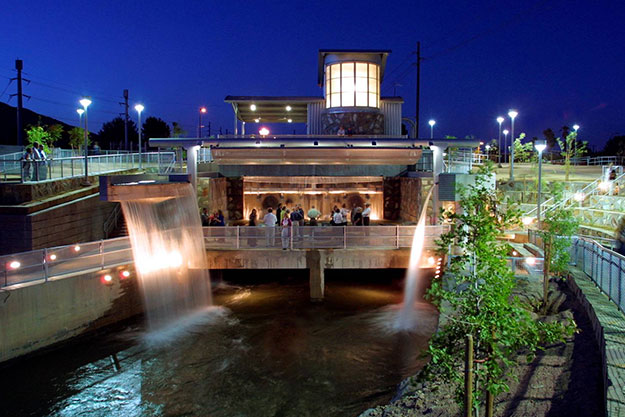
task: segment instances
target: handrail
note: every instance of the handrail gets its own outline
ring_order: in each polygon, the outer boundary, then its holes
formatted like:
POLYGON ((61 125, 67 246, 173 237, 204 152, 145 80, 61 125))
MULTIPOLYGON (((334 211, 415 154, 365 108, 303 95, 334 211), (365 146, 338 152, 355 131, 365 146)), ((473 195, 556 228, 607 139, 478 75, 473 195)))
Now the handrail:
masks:
MULTIPOLYGON (((79 273, 86 270, 100 270, 133 262, 129 236, 71 245, 67 245, 19 253, 0 256, 0 288, 35 281, 46 281, 51 278, 79 273)), ((415 226, 394 226, 300 226, 289 229, 286 245, 293 249, 395 249, 411 247, 415 226)), ((212 250, 282 249, 284 242, 280 227, 216 226, 203 228, 205 248, 212 250)), ((424 238, 426 248, 435 248, 435 241, 444 231, 448 230, 448 226, 427 226, 424 238)))
POLYGON ((109 234, 117 227, 121 210, 121 204, 116 202, 113 211, 109 214, 107 218, 103 224, 103 232, 105 239, 108 238, 109 234))

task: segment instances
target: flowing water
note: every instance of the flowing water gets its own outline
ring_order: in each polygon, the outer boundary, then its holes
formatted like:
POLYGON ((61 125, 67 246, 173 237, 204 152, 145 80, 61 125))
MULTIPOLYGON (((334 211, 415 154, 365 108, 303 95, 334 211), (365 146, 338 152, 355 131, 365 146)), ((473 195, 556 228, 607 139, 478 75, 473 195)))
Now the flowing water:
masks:
MULTIPOLYGON (((423 335, 383 332, 379 326, 389 318, 388 307, 401 301, 402 271, 372 271, 369 281, 363 271, 336 275, 327 274, 326 302, 318 304, 310 303, 307 279, 286 278, 280 271, 243 271, 249 275, 248 281, 236 280, 237 285, 219 284, 214 291, 215 307, 204 312, 204 320, 198 321, 170 339, 163 339, 160 344, 145 343, 143 324, 138 321, 111 333, 74 342, 66 347, 21 361, 3 370, 0 385, 3 416, 252 416, 355 416, 370 407, 390 401, 402 379, 412 374, 424 364, 419 355, 434 328, 422 322, 423 335), (247 285, 258 281, 266 282, 260 285, 247 285)), ((435 319, 436 311, 430 311, 430 323, 435 319)))
POLYGON ((149 199, 122 201, 121 205, 128 227, 135 265, 139 279, 150 329, 159 329, 211 305, 210 280, 206 268, 204 243, 196 198, 191 184, 182 184, 176 190, 176 195, 166 199, 149 199))
POLYGON ((425 226, 428 203, 433 193, 434 187, 432 187, 424 200, 422 211, 416 228, 413 237, 409 263, 409 267, 406 273, 406 281, 404 291, 404 299, 395 324, 395 329, 409 331, 417 327, 417 324, 420 318, 420 308, 415 308, 415 303, 422 303, 425 290, 428 285, 428 281, 424 279, 422 271, 422 259, 425 236, 425 226))

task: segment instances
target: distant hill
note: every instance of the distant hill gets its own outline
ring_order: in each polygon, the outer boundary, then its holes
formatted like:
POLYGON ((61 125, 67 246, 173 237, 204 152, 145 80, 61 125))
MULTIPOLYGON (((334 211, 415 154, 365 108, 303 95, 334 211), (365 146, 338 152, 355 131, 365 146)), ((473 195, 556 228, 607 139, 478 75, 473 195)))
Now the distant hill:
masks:
MULTIPOLYGON (((5 103, 0 102, 0 145, 17 145, 17 121, 16 108, 5 103)), ((28 109, 24 108, 22 118, 23 128, 25 129, 30 125, 36 125, 41 117, 41 125, 47 125, 60 124, 65 129, 61 140, 55 144, 56 147, 69 148, 69 142, 68 131, 74 127, 56 119, 43 115, 41 115, 28 109)))

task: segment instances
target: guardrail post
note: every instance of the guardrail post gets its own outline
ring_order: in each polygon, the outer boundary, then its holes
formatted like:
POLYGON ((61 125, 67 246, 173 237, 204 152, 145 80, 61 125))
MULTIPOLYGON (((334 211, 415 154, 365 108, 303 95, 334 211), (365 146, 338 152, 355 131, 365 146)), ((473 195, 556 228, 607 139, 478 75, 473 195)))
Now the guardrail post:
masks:
POLYGON ((347 227, 345 226, 343 226, 343 249, 346 249, 347 247, 347 227))
POLYGON ((101 259, 101 269, 104 269, 104 264, 103 247, 103 240, 100 240, 99 245, 99 252, 101 259))
POLYGON ((293 226, 292 224, 289 228, 290 236, 290 249, 293 250, 294 230, 293 226))
POLYGON ((399 249, 399 238, 400 240, 399 235, 400 237, 399 232, 399 225, 396 225, 396 249, 399 249))
POLYGON ((44 248, 43 255, 43 260, 44 278, 44 282, 48 282, 49 273, 48 266, 48 252, 47 248, 44 248))
POLYGON ((240 226, 237 225, 236 230, 236 249, 240 249, 240 226))

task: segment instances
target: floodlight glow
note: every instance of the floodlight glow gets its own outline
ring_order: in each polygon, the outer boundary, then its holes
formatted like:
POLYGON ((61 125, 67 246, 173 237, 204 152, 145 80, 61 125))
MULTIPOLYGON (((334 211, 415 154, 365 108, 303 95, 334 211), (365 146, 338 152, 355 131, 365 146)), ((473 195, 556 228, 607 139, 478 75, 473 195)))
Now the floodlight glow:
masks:
POLYGON ((608 190, 610 185, 608 181, 603 181, 599 183, 599 187, 602 191, 606 191, 608 190))
POLYGON ((103 276, 103 280, 107 282, 111 282, 112 280, 112 276, 107 274, 103 276))
POLYGON ((287 121, 288 123, 292 123, 292 119, 288 119, 287 121))
POLYGON ((250 105, 250 110, 252 111, 256 111, 257 108, 255 104, 251 104, 253 105, 250 105))
POLYGON ((57 259, 57 255, 53 254, 51 254, 50 256, 49 254, 49 258, 52 262, 53 261, 57 259))
POLYGON ((81 249, 82 248, 78 245, 75 245, 73 249, 74 249, 75 252, 79 252, 81 249))
POLYGON ((258 123, 261 121, 259 120, 261 119, 257 118, 253 120, 256 122, 254 123, 258 123))
POLYGON ((527 226, 533 223, 534 219, 534 217, 531 217, 527 216, 522 218, 522 223, 527 226))
POLYGON ((140 113, 144 110, 144 106, 142 104, 139 104, 135 105, 134 109, 139 113, 140 113))
POLYGON ((536 150, 540 153, 541 153, 546 149, 547 145, 546 140, 536 140, 534 145, 536 150))
POLYGON ((80 109, 80 108, 76 110, 79 115, 82 116, 82 115, 85 111, 84 109, 80 109))
POLYGON ((508 116, 512 119, 516 118, 518 116, 518 112, 515 110, 511 109, 508 113, 508 116))
POLYGON ((430 265, 434 265, 435 263, 435 258, 433 257, 429 257, 428 260, 428 264, 430 265))
POLYGON ((121 276, 124 278, 128 278, 130 276, 130 272, 126 270, 125 270, 121 272, 121 276))
POLYGON ((292 109, 293 108, 289 105, 288 105, 285 107, 286 111, 291 111, 292 109))
POLYGON ((259 130, 259 134, 262 136, 266 136, 269 135, 270 131, 265 127, 263 127, 259 130))
POLYGON ((489 151, 491 147, 489 146, 491 145, 486 145, 485 148, 488 152, 489 151))
POLYGON ((496 117, 498 118, 496 119, 499 124, 502 124, 504 121, 505 120, 504 117, 498 116, 500 117, 496 117))
POLYGON ((506 135, 510 132, 506 129, 503 130, 504 135, 506 135))
POLYGON ((579 202, 582 202, 585 198, 585 194, 582 192, 576 192, 574 195, 574 199, 579 202))
POLYGON ((575 130, 576 133, 579 129, 581 127, 577 124, 573 125, 573 129, 575 130))
POLYGON ((536 264, 536 258, 532 257, 529 257, 525 259, 525 261, 528 265, 533 266, 536 264))
POLYGON ((436 123, 436 121, 432 119, 428 121, 428 123, 431 127, 435 125, 436 123))
POLYGON ((204 107, 202 107, 201 109, 200 107, 200 112, 202 113, 206 113, 207 111, 208 110, 204 107))
POLYGON ((10 268, 15 269, 19 268, 21 265, 22 264, 18 261, 13 261, 9 264, 10 268))
POLYGON ((92 102, 91 100, 87 98, 84 98, 79 101, 79 102, 83 107, 86 110, 89 105, 93 103, 92 102))

